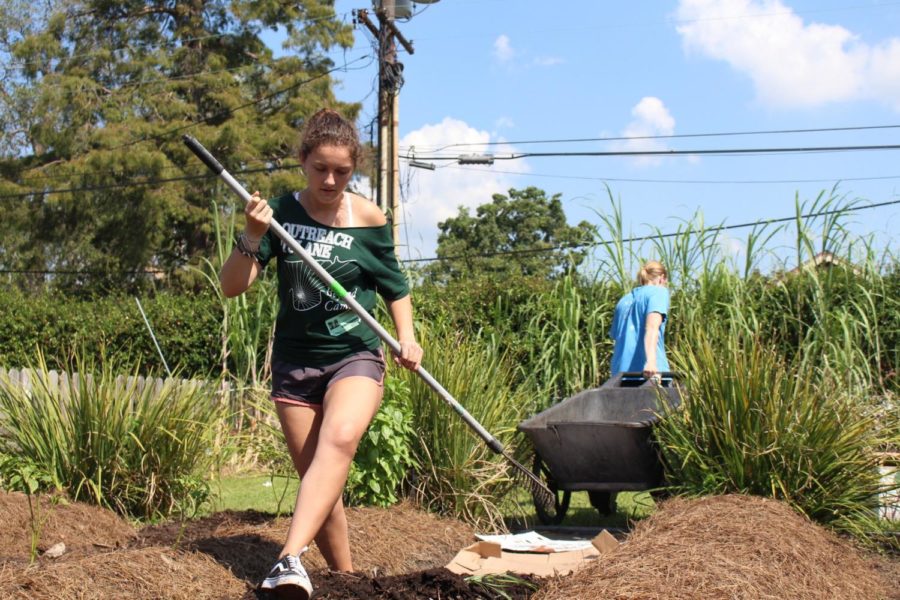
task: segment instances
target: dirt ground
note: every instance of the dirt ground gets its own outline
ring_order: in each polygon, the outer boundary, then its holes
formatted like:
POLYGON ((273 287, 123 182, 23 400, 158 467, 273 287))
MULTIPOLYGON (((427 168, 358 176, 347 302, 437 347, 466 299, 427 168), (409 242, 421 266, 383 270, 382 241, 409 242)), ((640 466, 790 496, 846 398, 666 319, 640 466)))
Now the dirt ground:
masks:
MULTIPOLYGON (((330 573, 314 546, 303 558, 315 588, 314 599, 510 599, 568 600, 586 598, 699 598, 900 599, 896 584, 900 579, 900 558, 875 557, 798 515, 779 502, 737 495, 693 500, 672 500, 662 505, 655 515, 641 522, 619 547, 570 576, 539 579, 531 577, 501 592, 480 586, 443 568, 459 550, 474 541, 474 530, 459 521, 437 517, 405 503, 387 509, 353 508, 348 513, 356 573, 330 573)), ((87 505, 42 502, 39 512, 41 524, 36 562, 29 563, 31 520, 25 495, 0 492, 0 598, 98 599, 145 598, 200 600, 209 598, 262 599, 267 597, 254 589, 278 553, 290 521, 252 512, 226 512, 183 524, 174 523, 137 529, 111 512, 87 505), (67 551, 55 559, 43 553, 62 541, 67 551)))

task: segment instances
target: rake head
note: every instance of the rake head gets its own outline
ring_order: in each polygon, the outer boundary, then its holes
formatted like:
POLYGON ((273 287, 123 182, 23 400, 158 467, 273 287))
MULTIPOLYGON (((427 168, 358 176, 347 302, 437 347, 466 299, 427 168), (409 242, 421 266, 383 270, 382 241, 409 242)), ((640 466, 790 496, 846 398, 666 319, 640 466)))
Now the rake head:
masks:
POLYGON ((507 452, 503 451, 502 454, 506 459, 514 468, 513 474, 515 479, 525 487, 529 489, 536 502, 538 502, 545 511, 550 512, 555 510, 556 502, 556 496, 539 477, 530 470, 510 456, 507 452))

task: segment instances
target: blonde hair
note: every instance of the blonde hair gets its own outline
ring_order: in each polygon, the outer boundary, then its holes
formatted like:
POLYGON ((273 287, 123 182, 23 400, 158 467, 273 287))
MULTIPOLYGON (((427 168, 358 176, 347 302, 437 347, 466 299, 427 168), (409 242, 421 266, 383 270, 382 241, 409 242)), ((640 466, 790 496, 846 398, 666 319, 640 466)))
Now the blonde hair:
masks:
POLYGON ((644 263, 640 269, 637 278, 640 285, 647 285, 656 279, 663 276, 667 277, 667 270, 659 261, 651 260, 644 263))
POLYGON ((354 125, 334 110, 328 109, 321 109, 308 119, 304 129, 299 153, 301 160, 305 160, 308 155, 321 145, 343 146, 348 148, 354 167, 357 163, 360 151, 360 143, 358 134, 354 125))

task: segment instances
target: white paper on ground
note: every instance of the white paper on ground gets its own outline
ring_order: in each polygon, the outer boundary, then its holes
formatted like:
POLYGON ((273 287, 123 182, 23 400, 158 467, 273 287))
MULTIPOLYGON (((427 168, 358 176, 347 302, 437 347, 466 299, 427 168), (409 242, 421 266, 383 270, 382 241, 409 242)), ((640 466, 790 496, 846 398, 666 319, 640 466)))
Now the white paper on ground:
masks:
POLYGON ((534 531, 530 531, 517 534, 495 535, 485 535, 475 534, 478 539, 499 544, 503 550, 509 551, 528 552, 539 548, 544 551, 551 549, 556 552, 562 552, 587 549, 592 547, 591 540, 556 540, 548 538, 534 531))

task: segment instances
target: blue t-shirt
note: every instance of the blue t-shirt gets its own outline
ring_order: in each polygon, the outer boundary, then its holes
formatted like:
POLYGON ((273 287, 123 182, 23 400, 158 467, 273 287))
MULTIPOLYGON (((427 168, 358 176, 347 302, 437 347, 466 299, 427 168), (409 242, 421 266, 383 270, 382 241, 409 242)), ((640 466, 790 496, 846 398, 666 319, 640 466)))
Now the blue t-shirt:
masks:
POLYGON ((614 351, 611 363, 612 376, 622 372, 642 372, 646 359, 644 341, 647 315, 653 312, 661 313, 662 317, 656 352, 657 371, 668 371, 669 367, 664 348, 664 334, 669 303, 669 291, 665 286, 645 285, 636 288, 622 297, 616 306, 609 336, 614 340, 614 351))

